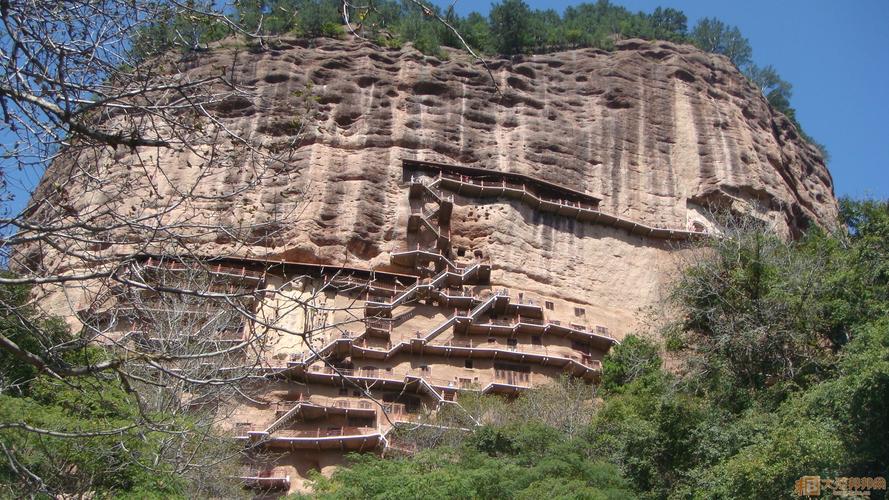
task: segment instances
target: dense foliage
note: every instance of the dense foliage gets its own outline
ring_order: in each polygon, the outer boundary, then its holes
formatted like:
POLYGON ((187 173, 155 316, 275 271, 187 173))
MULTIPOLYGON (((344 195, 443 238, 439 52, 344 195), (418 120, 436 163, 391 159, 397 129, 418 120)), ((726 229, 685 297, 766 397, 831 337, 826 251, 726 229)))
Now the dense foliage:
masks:
POLYGON ((578 412, 567 413, 585 429, 568 433, 563 425, 549 426, 550 416, 535 418, 528 401, 541 400, 552 387, 534 391, 514 402, 516 416, 502 416, 510 410, 493 405, 480 413, 487 424, 474 430, 459 443, 429 449, 410 459, 383 460, 366 456, 354 459, 353 465, 317 483, 321 496, 355 498, 417 498, 421 497, 538 498, 795 498, 794 482, 802 476, 872 477, 889 475, 889 269, 889 206, 885 202, 844 200, 842 206, 849 233, 830 233, 814 228, 802 240, 788 243, 757 224, 743 223, 728 227, 725 238, 709 242, 709 251, 697 253, 672 291, 679 318, 661 329, 671 356, 681 362, 682 370, 664 370, 659 345, 644 337, 632 336, 611 351, 604 364, 599 403, 583 421, 578 412))
POLYGON ((333 480, 319 478, 316 484, 316 497, 339 499, 388 498, 394 499, 415 498, 518 498, 527 499, 552 498, 586 498, 621 499, 633 495, 629 485, 614 465, 589 459, 585 456, 583 443, 571 441, 546 426, 530 425, 493 428, 485 427, 473 434, 462 447, 441 448, 420 453, 410 459, 380 460, 368 455, 354 457, 351 468, 342 469, 333 480))

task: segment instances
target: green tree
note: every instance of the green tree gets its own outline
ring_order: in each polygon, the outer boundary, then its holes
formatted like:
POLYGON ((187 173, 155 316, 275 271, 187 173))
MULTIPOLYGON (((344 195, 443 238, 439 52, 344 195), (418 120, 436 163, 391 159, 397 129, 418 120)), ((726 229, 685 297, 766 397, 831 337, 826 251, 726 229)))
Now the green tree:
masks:
POLYGON ((662 364, 657 344, 649 340, 635 335, 629 335, 618 345, 613 347, 603 361, 603 370, 601 382, 601 387, 607 391, 617 391, 623 386, 638 379, 650 376, 659 372, 662 364))
POLYGON ((383 459, 367 455, 353 455, 350 459, 350 466, 339 470, 329 479, 315 476, 315 498, 476 498, 494 499, 505 498, 539 498, 543 493, 552 498, 588 498, 619 499, 632 498, 633 494, 617 467, 588 457, 581 442, 567 440, 558 430, 535 424, 502 427, 481 427, 461 447, 427 450, 407 459, 383 459))
POLYGON ((833 293, 825 275, 833 257, 830 247, 811 247, 807 252, 783 240, 762 223, 754 219, 726 220, 723 237, 710 240, 708 253, 687 262, 687 268, 674 290, 672 298, 683 313, 683 320, 673 326, 673 340, 682 347, 690 368, 700 375, 694 379, 696 383, 709 385, 710 390, 722 388, 728 392, 722 395, 728 400, 743 405, 749 390, 761 390, 780 381, 792 381, 797 384, 805 384, 831 367, 832 355, 823 346, 829 339, 830 328, 824 298, 833 293))
MULTIPOLYGON (((252 33, 259 33, 267 35, 276 35, 290 32, 296 28, 300 11, 302 6, 312 7, 313 1, 299 2, 295 0, 238 0, 235 4, 238 23, 244 29, 252 33)), ((324 3, 324 0, 318 0, 318 3, 324 3)))
POLYGON ((522 53, 528 50, 535 41, 531 31, 533 26, 532 13, 527 4, 522 0, 506 0, 493 5, 490 12, 490 18, 491 32, 494 38, 494 49, 504 55, 513 55, 522 53))
POLYGON ((544 11, 537 10, 532 12, 529 32, 531 40, 530 45, 533 50, 540 51, 560 47, 564 44, 564 37, 562 33, 562 23, 559 15, 555 10, 549 9, 544 11))
MULTIPOLYGON (((430 21, 428 14, 417 6, 410 4, 404 8, 398 20, 394 25, 395 30, 403 40, 412 42, 417 49, 426 54, 442 57, 441 47, 445 40, 445 30, 441 24, 430 21)), ((441 15, 437 7, 429 7, 435 15, 441 15)))
POLYGON ((653 31, 652 38, 676 41, 682 41, 687 35, 687 17, 682 11, 675 9, 658 7, 652 13, 649 18, 653 31))
POLYGON ((209 43, 219 40, 233 33, 231 27, 219 19, 205 13, 212 12, 211 3, 190 1, 184 3, 187 10, 173 8, 165 9, 158 13, 151 23, 147 23, 136 30, 132 37, 132 42, 128 51, 136 63, 172 50, 193 51, 205 49, 209 43))
POLYGON ((889 208, 885 202, 843 200, 841 206, 848 233, 813 228, 798 241, 784 241, 754 222, 729 224, 721 238, 712 240, 708 256, 691 262, 672 290, 684 308, 684 321, 667 326, 665 334, 681 336, 683 368, 676 377, 650 365, 643 377, 624 377, 625 366, 647 366, 629 359, 650 359, 654 352, 627 340, 606 358, 602 382, 610 389, 592 424, 589 439, 594 453, 619 465, 640 493, 653 498, 793 498, 793 482, 802 475, 843 476, 884 476, 889 457, 886 394, 889 389, 889 268, 889 208))
MULTIPOLYGON (((71 340, 65 324, 57 319, 38 319, 34 310, 28 306, 30 287, 23 285, 11 285, 9 286, 0 286, 0 333, 19 348, 29 352, 41 352, 45 346, 55 346, 71 340)), ((31 385, 40 373, 34 365, 23 363, 10 350, 4 349, 0 351, 0 387, 7 393, 19 396, 28 396, 31 392, 31 385)), ((5 278, 14 278, 10 272, 2 271, 0 275, 5 278)), ((57 359, 62 353, 54 352, 57 359)))
POLYGON ((315 37, 338 37, 343 33, 341 25, 341 17, 336 5, 332 2, 328 0, 303 0, 297 4, 296 28, 302 36, 315 37))
POLYGON ((590 429, 588 439, 592 448, 591 453, 621 467, 627 478, 637 491, 653 498, 664 498, 681 483, 685 473, 697 465, 697 452, 702 430, 713 427, 717 414, 705 399, 678 390, 676 380, 668 374, 658 371, 645 378, 636 379, 622 387, 620 391, 612 391, 594 417, 590 429))
POLYGON ((484 53, 494 53, 496 49, 491 28, 486 18, 477 12, 473 12, 464 18, 460 19, 457 23, 458 29, 466 42, 472 47, 484 53))
POLYGON ((737 27, 729 26, 715 18, 702 18, 695 26, 691 34, 691 39, 694 44, 703 50, 724 55, 729 58, 736 67, 743 68, 752 62, 752 49, 748 40, 744 38, 737 27))
POLYGON ((745 75, 756 85, 772 107, 790 117, 795 117, 795 112, 790 105, 790 100, 792 96, 792 85, 788 82, 782 79, 774 67, 770 65, 764 67, 760 67, 754 64, 750 64, 744 71, 745 75))

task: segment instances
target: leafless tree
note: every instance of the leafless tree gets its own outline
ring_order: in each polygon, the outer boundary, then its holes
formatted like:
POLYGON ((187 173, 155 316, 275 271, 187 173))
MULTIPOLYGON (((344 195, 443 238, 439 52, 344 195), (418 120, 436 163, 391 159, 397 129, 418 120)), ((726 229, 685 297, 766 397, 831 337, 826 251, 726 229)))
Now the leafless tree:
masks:
MULTIPOLYGON (((192 469, 199 475, 227 456, 214 428, 227 401, 241 394, 244 382, 267 373, 266 327, 252 323, 260 293, 263 285, 263 266, 235 271, 201 252, 212 242, 234 255, 251 246, 263 246, 300 213, 301 197, 277 204, 275 213, 225 220, 207 217, 208 207, 235 206, 270 183, 288 181, 291 155, 299 145, 300 130, 294 130, 288 144, 263 145, 230 125, 229 111, 257 99, 253 88, 235 81, 223 68, 214 73, 199 72, 199 37, 188 26, 215 26, 242 37, 250 36, 222 11, 210 11, 211 3, 146 0, 5 0, 0 3, 0 134, 4 148, 0 161, 6 199, 0 219, 0 256, 12 273, 0 275, 0 286, 30 286, 34 297, 27 304, 1 303, 5 315, 18 320, 36 342, 25 344, 0 332, 0 349, 47 376, 75 384, 78 377, 112 377, 139 402, 139 416, 123 428, 142 427, 165 435, 152 462, 182 473, 192 469), (161 19, 184 19, 167 51, 146 55, 135 50, 161 19), (38 319, 57 315, 66 316, 74 337, 59 341, 38 319), (43 177, 25 209, 17 210, 11 196, 31 179, 43 177), (105 345, 103 358, 74 363, 65 354, 88 345, 105 345), (195 447, 214 449, 215 463, 195 447)), ((89 491, 90 481, 60 484, 30 472, 16 456, 17 449, 3 445, 8 467, 37 493, 78 495, 89 491)), ((22 421, 6 421, 0 427, 62 438, 90 447, 89 439, 122 431, 96 421, 96 430, 41 429, 22 421)), ((311 100, 300 99, 300 128, 311 120, 311 100)))
POLYGON ((582 380, 564 376, 558 380, 527 390, 512 401, 502 396, 483 394, 479 391, 468 391, 460 395, 460 405, 447 405, 434 414, 427 415, 410 425, 400 425, 394 434, 395 450, 411 453, 418 450, 443 446, 453 446, 462 442, 474 428, 480 425, 508 426, 535 423, 558 429, 569 436, 579 436, 587 429, 595 413, 596 389, 582 380))
MULTIPOLYGON (((276 289, 265 289, 268 265, 233 267, 205 249, 222 249, 231 256, 272 245, 279 232, 298 218, 305 199, 298 192, 289 200, 277 200, 274 213, 213 217, 220 207, 236 207, 273 183, 288 183, 297 173, 292 170, 293 153, 299 148, 303 128, 312 122, 311 90, 294 97, 294 128, 285 141, 263 144, 233 125, 232 114, 260 99, 253 87, 237 80, 231 69, 201 66, 207 30, 218 30, 262 48, 267 42, 260 29, 246 30, 232 14, 234 6, 219 2, 183 0, 0 0, 0 182, 4 201, 0 213, 0 259, 11 272, 0 275, 0 287, 30 286, 32 298, 25 305, 0 300, 0 308, 37 342, 25 344, 0 332, 0 351, 62 383, 93 376, 116 381, 139 402, 139 417, 122 428, 43 429, 21 421, 0 422, 0 428, 64 438, 89 447, 89 439, 141 427, 167 435, 154 462, 172 464, 177 474, 192 470, 199 476, 215 465, 210 456, 229 456, 222 440, 210 447, 212 454, 196 452, 195 444, 217 440, 213 430, 234 398, 251 398, 250 384, 287 364, 268 355, 270 335, 297 335, 313 350, 321 346, 313 338, 325 339, 363 317, 351 313, 342 324, 328 321, 332 308, 315 300, 328 284, 296 297, 285 290, 304 277, 295 277, 276 289), (63 315, 74 335, 61 341, 38 319, 63 315), (105 347, 101 359, 73 363, 66 353, 97 344, 105 347), (282 326, 279 316, 298 311, 307 323, 296 329, 282 326), (258 304, 276 296, 290 305, 271 311, 258 304), (24 209, 16 203, 36 179, 41 179, 24 209), (153 47, 157 26, 165 26, 164 43, 153 47)), ((10 470, 39 493, 79 495, 90 490, 90 481, 53 487, 51 478, 37 477, 19 462, 14 448, 2 446, 10 470)), ((342 9, 346 25, 365 7, 343 1, 342 9)), ((18 382, 1 380, 0 395, 18 382)), ((447 22, 430 14, 431 21, 447 22)))

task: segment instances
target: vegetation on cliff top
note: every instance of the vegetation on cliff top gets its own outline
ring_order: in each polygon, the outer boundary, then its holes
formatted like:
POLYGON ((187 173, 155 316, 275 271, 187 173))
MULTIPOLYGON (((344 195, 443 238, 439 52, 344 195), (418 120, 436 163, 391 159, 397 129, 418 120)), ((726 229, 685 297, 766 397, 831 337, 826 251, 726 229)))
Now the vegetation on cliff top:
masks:
POLYGON ((660 328, 672 357, 682 361, 682 370, 665 371, 657 345, 641 336, 630 336, 606 357, 596 408, 578 413, 559 387, 536 388, 508 408, 493 398, 469 408, 488 424, 444 445, 430 448, 413 457, 386 460, 368 456, 355 457, 350 467, 316 481, 318 496, 325 498, 796 498, 794 483, 803 475, 838 478, 889 476, 889 301, 889 206, 884 202, 842 202, 849 234, 811 230, 801 241, 788 243, 756 225, 735 226, 726 237, 708 244, 713 251, 690 263, 672 290, 672 304, 680 311, 679 319, 660 328), (522 409, 543 407, 564 408, 561 419, 522 409), (548 398, 554 405, 539 404, 548 398))
MULTIPOLYGON (((445 58, 442 47, 465 49, 463 41, 481 54, 506 56, 590 47, 612 50, 615 40, 630 38, 690 43, 708 52, 724 55, 759 88, 772 107, 788 117, 807 141, 817 146, 827 159, 827 149, 805 133, 791 104, 792 85, 781 77, 772 65, 761 67, 753 63, 752 47, 738 28, 713 18, 702 18, 689 31, 686 16, 681 10, 659 7, 650 13, 634 12, 605 0, 568 6, 561 15, 553 9, 533 10, 522 0, 504 0, 494 3, 488 16, 474 12, 464 17, 456 13, 452 7, 444 11, 435 5, 407 0, 376 0, 353 12, 350 26, 345 26, 340 2, 335 0, 244 0, 236 2, 234 14, 246 32, 268 35, 292 35, 306 37, 340 37, 349 29, 384 46, 398 46, 408 41, 423 53, 445 58), (452 29, 437 19, 444 20, 452 29)), ((183 47, 191 49, 232 34, 231 28, 214 18, 186 17, 179 16, 161 21, 138 37, 134 50, 146 56, 177 46, 182 47, 183 33, 187 42, 183 47)))

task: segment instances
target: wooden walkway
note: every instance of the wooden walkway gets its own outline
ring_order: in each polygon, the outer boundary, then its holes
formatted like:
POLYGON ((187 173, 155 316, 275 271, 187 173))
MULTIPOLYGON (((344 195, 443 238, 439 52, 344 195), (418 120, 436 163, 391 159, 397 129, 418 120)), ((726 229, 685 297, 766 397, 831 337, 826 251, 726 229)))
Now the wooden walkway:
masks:
POLYGON ((433 171, 436 176, 434 185, 465 197, 496 198, 506 198, 518 200, 536 210, 595 224, 602 224, 622 229, 634 234, 651 238, 673 240, 688 240, 693 238, 706 237, 707 233, 675 228, 667 228, 651 226, 631 219, 602 212, 599 208, 599 199, 568 188, 520 174, 502 173, 486 169, 463 167, 411 160, 403 160, 403 167, 410 184, 421 183, 414 180, 414 173, 422 171, 433 171))

